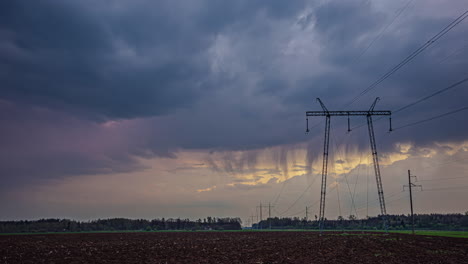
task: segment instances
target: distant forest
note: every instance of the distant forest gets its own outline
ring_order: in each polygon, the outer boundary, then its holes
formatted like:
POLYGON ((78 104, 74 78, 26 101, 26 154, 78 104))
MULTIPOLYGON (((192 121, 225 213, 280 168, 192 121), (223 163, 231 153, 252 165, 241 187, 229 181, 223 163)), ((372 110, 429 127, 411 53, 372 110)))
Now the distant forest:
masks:
MULTIPOLYGON (((195 220, 183 219, 159 219, 149 220, 139 219, 135 220, 122 218, 102 219, 91 221, 79 221, 64 219, 45 219, 29 221, 0 221, 0 233, 28 233, 51 232, 81 232, 104 231, 147 231, 170 230, 186 230, 190 231, 205 230, 238 230, 242 229, 240 218, 225 218, 207 217, 207 218, 195 220)), ((468 231, 468 212, 464 214, 419 214, 415 215, 415 228, 422 230, 461 230, 468 231)), ((346 218, 340 217, 336 220, 330 220, 326 219, 324 223, 324 228, 331 230, 381 230, 383 226, 382 216, 370 217, 367 219, 357 219, 353 216, 346 218)), ((253 225, 253 229, 303 229, 318 229, 318 220, 307 220, 304 218, 276 218, 269 218, 253 225)), ((387 215, 388 225, 388 230, 406 230, 411 229, 411 217, 408 215, 387 215)))
POLYGON ((117 231, 138 230, 145 231, 168 230, 241 230, 241 222, 240 218, 223 218, 207 217, 207 218, 193 221, 186 219, 161 219, 149 220, 139 219, 135 220, 122 218, 102 219, 91 221, 79 221, 64 219, 45 219, 30 221, 0 221, 0 233, 28 233, 51 232, 79 232, 102 231, 117 231))
MULTIPOLYGON (((468 211, 464 214, 418 214, 414 215, 415 221, 415 229, 438 230, 468 230, 468 211)), ((340 217, 336 220, 330 220, 326 219, 324 223, 324 229, 339 230, 379 230, 383 228, 383 221, 381 216, 375 217, 370 217, 367 219, 357 219, 352 215, 347 219, 340 217)), ((270 218, 252 226, 253 229, 269 229, 271 225, 271 229, 318 229, 318 221, 314 220, 313 221, 299 218, 274 218, 270 218)), ((391 230, 406 230, 411 229, 411 215, 387 215, 388 229, 391 230)))

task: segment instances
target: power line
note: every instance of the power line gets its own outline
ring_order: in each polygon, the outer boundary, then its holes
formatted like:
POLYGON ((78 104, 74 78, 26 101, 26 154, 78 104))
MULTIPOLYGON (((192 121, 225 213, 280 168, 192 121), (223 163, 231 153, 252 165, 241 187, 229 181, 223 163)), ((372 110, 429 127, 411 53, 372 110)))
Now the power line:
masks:
MULTIPOLYGON (((295 206, 295 205, 303 196, 309 189, 313 184, 318 175, 319 174, 317 174, 313 181, 293 203, 284 211, 282 212, 281 213, 275 210, 280 216, 284 216, 286 212, 287 212, 295 206)), ((329 187, 334 183, 330 183, 327 187, 327 191, 329 192, 334 190, 336 188, 336 184, 335 187, 331 188, 329 187)), ((318 199, 315 203, 308 205, 309 208, 314 207, 320 200, 318 199)))
POLYGON ((318 178, 318 174, 316 174, 316 175, 312 181, 300 195, 286 210, 278 214, 283 215, 287 212, 293 207, 296 205, 296 204, 305 194, 312 186, 317 178, 318 178))
MULTIPOLYGON (((358 211, 359 210, 366 208, 366 205, 368 208, 369 201, 366 201, 366 203, 363 203, 356 207, 358 211)), ((386 199, 389 200, 390 200, 390 198, 394 197, 404 192, 395 192, 386 196, 386 199)), ((371 205, 373 204, 377 204, 375 203, 378 202, 378 199, 374 199, 370 201, 371 205)), ((375 206, 371 206, 371 208, 376 207, 376 205, 375 206)))
POLYGON ((288 216, 295 216, 303 213, 307 210, 305 209, 301 211, 290 215, 288 216))
POLYGON ((281 188, 280 191, 276 197, 273 203, 273 206, 275 206, 283 191, 285 186, 288 179, 287 179, 285 180, 284 180, 281 188))
POLYGON ((339 192, 339 187, 337 179, 335 177, 335 181, 337 193, 337 200, 338 198, 337 202, 338 202, 339 215, 342 216, 341 205, 340 197, 339 192))
MULTIPOLYGON (((354 186, 353 195, 353 200, 356 199, 356 191, 359 178, 361 167, 362 153, 360 157, 359 164, 357 166, 358 172, 357 170, 356 178, 354 186)), ((353 209, 355 209, 356 217, 358 214, 356 208, 353 209)), ((351 216, 352 212, 350 209, 350 214, 351 216)))
MULTIPOLYGON (((351 212, 354 207, 354 209, 357 215, 354 198, 351 191, 349 184, 348 177, 347 178, 348 174, 352 171, 347 172, 349 173, 344 173, 345 183, 346 181, 348 191, 351 199, 351 212)), ((340 153, 337 144, 336 139, 334 136, 334 134, 332 134, 333 142, 335 147, 335 151, 337 154, 339 159, 342 160, 343 160, 340 155, 340 153)), ((344 167, 342 163, 340 163, 340 165, 344 171, 344 167)))
POLYGON ((446 116, 450 115, 466 110, 468 110, 468 106, 466 106, 459 109, 448 112, 443 114, 426 119, 418 121, 401 126, 393 129, 393 131, 408 127, 420 124, 426 122, 441 118, 446 116))
POLYGON ((392 75, 401 68, 411 61, 417 56, 446 34, 452 29, 468 17, 468 10, 458 17, 443 29, 440 31, 412 53, 405 58, 405 59, 395 66, 382 76, 373 83, 366 88, 354 98, 352 99, 350 103, 345 106, 345 107, 349 106, 355 102, 361 97, 367 93, 392 75))
MULTIPOLYGON (((340 188, 337 179, 337 177, 334 178, 335 182, 335 188, 337 192, 337 198, 339 214, 341 217, 342 215, 341 207, 340 192, 339 193, 340 188)), ((336 170, 336 162, 333 162, 333 172, 335 175, 335 176, 337 175, 336 170)), ((336 153, 336 149, 335 147, 335 151, 336 153)), ((336 145, 336 142, 335 143, 336 145)), ((341 161, 341 158, 340 159, 341 161)))
POLYGON ((468 81, 468 76, 460 81, 457 82, 447 87, 442 89, 435 92, 416 101, 409 104, 394 111, 393 110, 393 114, 395 114, 401 111, 411 107, 435 96, 441 94, 462 84, 468 81))
POLYGON ((459 52, 468 47, 468 44, 465 44, 465 45, 456 50, 447 56, 443 59, 438 62, 438 64, 440 64, 448 59, 459 52))
MULTIPOLYGON (((431 94, 417 100, 398 109, 394 111, 392 111, 392 114, 395 114, 409 108, 413 106, 429 99, 433 97, 441 94, 452 89, 457 87, 462 84, 468 81, 468 77, 465 78, 457 82, 452 84, 449 86, 439 90, 431 94)), ((353 130, 359 128, 365 125, 367 123, 363 123, 360 125, 356 126, 351 129, 353 130)), ((384 118, 382 117, 378 118, 373 122, 376 122, 384 118)))
POLYGON ((390 22, 390 23, 385 26, 379 33, 369 44, 359 55, 355 60, 355 62, 359 60, 368 50, 385 32, 397 19, 407 8, 413 0, 409 0, 401 9, 397 11, 397 13, 390 22))
POLYGON ((468 189, 468 186, 456 186, 452 187, 444 187, 440 188, 426 189, 423 191, 442 191, 459 190, 463 190, 468 189))
POLYGON ((439 181, 452 180, 457 179, 468 178, 468 176, 464 176, 460 177, 454 177, 448 178, 434 179, 430 179, 418 180, 415 182, 420 182, 435 181, 439 181))
MULTIPOLYGON (((313 208, 321 201, 318 198, 315 203, 307 205, 305 210, 303 210, 300 212, 292 215, 292 216, 295 215, 302 213, 305 211, 311 212, 307 210, 313 208)), ((330 191, 334 191, 332 190, 336 188, 336 186, 330 189, 328 190, 330 191)))
MULTIPOLYGON (((399 192, 391 196, 387 196, 387 198, 386 203, 390 204, 400 200, 406 198, 406 196, 398 197, 399 196, 402 194, 404 194, 404 192, 399 192), (395 199, 389 199, 393 197, 395 199)), ((371 202, 371 206, 362 206, 357 208, 358 211, 360 211, 364 209, 373 208, 377 208, 378 206, 378 199, 376 199, 371 202)))
POLYGON ((424 166, 421 168, 427 168, 440 167, 446 165, 450 163, 466 160, 468 159, 468 157, 460 158, 453 159, 453 156, 451 160, 450 158, 447 159, 443 162, 442 163, 434 164, 430 166, 424 166))

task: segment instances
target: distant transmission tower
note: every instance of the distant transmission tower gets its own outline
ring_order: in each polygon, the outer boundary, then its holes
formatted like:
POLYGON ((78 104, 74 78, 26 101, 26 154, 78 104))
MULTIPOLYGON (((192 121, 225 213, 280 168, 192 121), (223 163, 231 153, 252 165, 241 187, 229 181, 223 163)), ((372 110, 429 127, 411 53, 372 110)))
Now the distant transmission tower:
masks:
POLYGON ((268 215, 269 225, 269 229, 271 229, 271 208, 273 208, 276 206, 271 206, 271 203, 269 203, 268 208, 268 215))
POLYGON ((325 116, 326 118, 324 143, 322 173, 321 192, 319 218, 319 224, 320 234, 322 234, 324 225, 325 204, 328 163, 329 144, 330 124, 331 116, 348 116, 348 132, 350 132, 350 116, 366 116, 367 120, 371 149, 373 158, 373 162, 376 178, 379 199, 381 212, 383 219, 383 225, 385 230, 387 230, 386 210, 382 184, 379 164, 377 152, 375 136, 373 127, 372 116, 377 115, 390 116, 390 131, 392 131, 391 118, 391 111, 374 111, 375 105, 381 99, 377 97, 368 111, 329 111, 318 97, 317 100, 320 104, 323 110, 324 111, 306 111, 306 132, 309 132, 308 119, 309 116, 325 116))
POLYGON ((254 217, 256 216, 252 215, 250 216, 251 222, 251 226, 253 229, 254 221, 254 217))
POLYGON ((256 207, 259 208, 259 213, 260 219, 258 223, 259 229, 262 229, 262 224, 263 216, 262 218, 263 209, 264 205, 263 207, 261 201, 259 206, 256 207))

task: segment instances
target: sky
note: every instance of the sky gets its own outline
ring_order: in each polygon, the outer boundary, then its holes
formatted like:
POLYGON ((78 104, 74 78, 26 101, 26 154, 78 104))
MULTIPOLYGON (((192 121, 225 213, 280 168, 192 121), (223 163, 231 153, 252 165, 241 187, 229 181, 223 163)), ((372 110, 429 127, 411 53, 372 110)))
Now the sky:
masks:
MULTIPOLYGON (((468 19, 461 22, 393 74, 364 94, 364 90, 424 44, 468 9, 468 3, 463 0, 318 0, 272 1, 250 0, 226 1, 205 0, 175 1, 123 0, 89 1, 20 0, 0 2, 0 219, 71 218, 81 220, 115 217, 142 218, 166 218, 241 217, 246 224, 250 216, 257 218, 259 205, 272 205, 271 216, 304 217, 306 205, 311 219, 318 213, 324 130, 324 117, 310 117, 311 133, 305 134, 305 111, 322 111, 315 98, 320 98, 329 110, 368 110, 376 97, 381 97, 375 109, 395 111, 468 77, 468 19)), ((403 190, 410 169, 424 189, 414 193, 415 213, 462 213, 468 210, 468 133, 467 110, 413 125, 405 126, 468 106, 468 81, 458 85, 392 115, 393 132, 388 133, 388 118, 373 118, 388 214, 405 214, 409 212, 408 192, 403 190)), ((330 156, 325 216, 330 219, 355 215, 361 218, 380 214, 365 117, 351 117, 352 133, 347 133, 347 118, 333 117, 331 121, 330 156)))

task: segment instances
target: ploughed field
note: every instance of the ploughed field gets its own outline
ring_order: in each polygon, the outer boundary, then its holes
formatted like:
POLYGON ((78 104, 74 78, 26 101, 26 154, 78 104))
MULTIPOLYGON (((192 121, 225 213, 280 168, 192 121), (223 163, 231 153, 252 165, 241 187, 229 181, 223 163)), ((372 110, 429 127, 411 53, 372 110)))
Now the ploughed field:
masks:
POLYGON ((360 233, 362 232, 349 233, 327 232, 321 238, 317 232, 145 232, 141 233, 88 233, 32 235, 0 235, 0 263, 458 263, 468 263, 468 239, 458 238, 423 236, 414 236, 403 234, 360 233))

